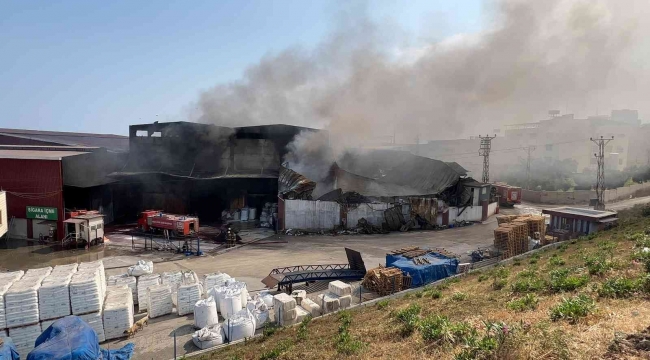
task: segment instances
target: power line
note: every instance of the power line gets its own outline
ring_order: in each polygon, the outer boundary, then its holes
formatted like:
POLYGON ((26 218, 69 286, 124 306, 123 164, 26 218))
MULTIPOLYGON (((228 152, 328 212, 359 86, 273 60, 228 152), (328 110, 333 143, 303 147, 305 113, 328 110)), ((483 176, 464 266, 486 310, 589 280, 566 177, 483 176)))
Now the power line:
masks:
POLYGON ((479 135, 480 143, 479 155, 483 157, 483 166, 482 183, 489 183, 489 156, 491 148, 491 143, 492 139, 496 138, 496 134, 491 138, 488 134, 484 137, 479 135))
POLYGON ((605 210, 604 197, 604 153, 605 145, 614 139, 613 136, 610 138, 605 138, 604 139, 602 135, 599 139, 590 138, 591 141, 598 145, 598 153, 594 154, 597 159, 598 168, 597 173, 596 193, 597 195, 597 203, 593 209, 600 210, 605 210))
POLYGON ((530 190, 530 176, 531 156, 531 152, 535 150, 537 148, 534 146, 530 146, 526 148, 527 152, 527 165, 526 169, 527 179, 527 190, 530 190))

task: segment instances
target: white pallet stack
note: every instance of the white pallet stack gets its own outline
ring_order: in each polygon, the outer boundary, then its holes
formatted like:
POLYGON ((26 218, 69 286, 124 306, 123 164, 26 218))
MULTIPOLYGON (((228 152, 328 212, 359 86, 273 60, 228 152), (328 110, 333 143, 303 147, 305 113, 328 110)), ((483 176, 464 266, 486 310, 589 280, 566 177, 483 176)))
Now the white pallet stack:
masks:
POLYGON ((185 285, 180 286, 178 290, 177 297, 177 311, 179 316, 181 316, 193 313, 195 305, 201 299, 202 295, 202 287, 198 282, 193 284, 185 285))
POLYGON ((5 302, 4 298, 6 293, 13 284, 15 282, 19 280, 24 274, 24 272, 20 271, 18 272, 14 272, 0 273, 0 330, 3 330, 7 328, 5 317, 5 302))
POLYGON ((99 268, 89 269, 90 268, 82 269, 80 265, 79 271, 73 275, 69 285, 69 290, 72 314, 77 315, 100 312, 103 306, 103 295, 100 272, 99 268))
POLYGON ((103 316, 103 323, 105 336, 106 340, 116 339, 124 336, 125 331, 129 329, 133 326, 134 320, 133 297, 131 289, 125 285, 119 286, 108 286, 104 307, 103 316))
POLYGON ((40 324, 35 324, 33 325, 9 329, 9 336, 13 341, 20 356, 22 358, 26 359, 29 352, 31 352, 35 347, 35 342, 38 337, 41 333, 41 328, 40 324))
POLYGON ((177 306, 177 293, 178 289, 182 283, 183 276, 181 271, 176 271, 174 272, 164 272, 161 276, 161 283, 164 285, 169 285, 172 292, 172 301, 175 306, 177 306))
POLYGON ((6 328, 12 328, 36 324, 39 322, 38 297, 38 290, 40 286, 40 277, 33 277, 27 278, 23 277, 22 279, 13 283, 13 284, 5 294, 4 299, 6 328))
POLYGON ((110 276, 107 281, 107 286, 115 286, 126 285, 131 289, 133 298, 134 304, 138 304, 137 281, 136 277, 125 274, 110 276))
POLYGON ((147 289, 152 286, 161 285, 161 279, 159 274, 148 274, 137 277, 137 293, 139 308, 139 312, 147 311, 148 307, 147 300, 147 289))
POLYGON ((100 343, 106 340, 104 331, 102 313, 100 312, 96 312, 94 313, 79 315, 79 318, 85 322, 94 330, 98 337, 100 343))
POLYGON ((100 280, 100 284, 101 294, 102 300, 105 296, 106 288, 106 283, 105 270, 102 259, 97 261, 81 263, 78 266, 78 272, 85 271, 95 271, 95 270, 99 272, 100 280))
POLYGON ((40 282, 41 281, 51 273, 53 269, 52 267, 46 267, 44 268, 30 269, 24 274, 23 279, 26 278, 34 278, 39 279, 38 282, 40 282))
POLYGON ((155 318, 164 315, 170 314, 173 312, 172 293, 171 289, 169 285, 155 285, 147 288, 147 309, 149 318, 155 318))
POLYGON ((60 266, 56 266, 50 274, 42 281, 41 286, 38 291, 39 297, 39 314, 40 320, 48 320, 60 318, 66 316, 71 315, 71 309, 69 288, 69 284, 73 275, 77 270, 76 264, 72 264, 73 266, 66 265, 60 266))

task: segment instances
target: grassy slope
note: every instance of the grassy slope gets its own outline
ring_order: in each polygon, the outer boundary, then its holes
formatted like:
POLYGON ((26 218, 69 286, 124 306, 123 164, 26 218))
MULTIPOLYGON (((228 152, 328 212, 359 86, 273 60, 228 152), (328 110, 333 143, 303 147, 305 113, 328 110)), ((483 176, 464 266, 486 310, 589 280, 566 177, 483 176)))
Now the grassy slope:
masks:
POLYGON ((637 279, 645 275, 644 265, 630 261, 636 242, 629 239, 629 235, 642 232, 650 223, 650 219, 629 215, 617 229, 600 233, 595 239, 574 241, 567 248, 541 252, 538 260, 528 259, 506 266, 509 271, 506 284, 501 290, 494 290, 492 285, 494 272, 474 273, 442 290, 442 297, 438 299, 431 298, 431 289, 391 301, 383 309, 373 306, 350 311, 352 319, 349 329, 352 340, 362 340, 363 346, 350 345, 353 355, 346 355, 342 349, 337 350, 341 320, 336 315, 314 320, 306 326, 307 339, 299 340, 299 327, 281 329, 269 337, 230 347, 202 357, 206 359, 256 359, 263 358, 306 359, 354 358, 371 359, 383 358, 390 359, 438 358, 451 360, 466 347, 463 342, 451 344, 440 341, 425 341, 419 328, 408 336, 401 336, 402 323, 396 319, 396 312, 416 303, 422 308, 418 320, 432 314, 446 315, 452 321, 469 323, 481 336, 485 331, 484 320, 500 321, 507 324, 511 331, 497 354, 487 352, 484 358, 516 359, 583 359, 604 358, 616 332, 635 333, 650 325, 650 308, 646 291, 638 291, 629 298, 619 299, 600 297, 597 291, 607 279, 622 277, 637 279), (520 312, 509 310, 507 304, 510 300, 521 298, 522 294, 513 293, 512 284, 523 278, 517 274, 524 270, 536 270, 541 279, 548 280, 550 270, 567 267, 574 276, 586 276, 589 283, 572 292, 554 293, 547 288, 534 292, 539 302, 536 309, 520 312), (564 299, 578 294, 586 294, 596 300, 596 309, 594 313, 580 319, 574 324, 564 320, 550 321, 549 310, 564 299), (602 276, 589 276, 584 259, 585 254, 605 254, 608 242, 615 246, 607 258, 615 265, 602 276), (555 254, 565 261, 566 265, 553 265, 548 261, 555 254), (466 294, 466 300, 455 295, 459 292, 466 294))

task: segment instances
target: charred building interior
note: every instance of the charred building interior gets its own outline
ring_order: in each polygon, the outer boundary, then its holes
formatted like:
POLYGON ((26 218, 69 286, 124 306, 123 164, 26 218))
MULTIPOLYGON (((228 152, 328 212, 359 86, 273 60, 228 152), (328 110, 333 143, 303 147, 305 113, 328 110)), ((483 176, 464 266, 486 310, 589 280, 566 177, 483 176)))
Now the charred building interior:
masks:
POLYGON ((173 122, 129 126, 129 155, 122 169, 113 173, 109 176, 130 187, 130 203, 132 216, 145 209, 163 209, 167 212, 182 214, 193 214, 208 222, 219 221, 223 213, 244 208, 251 208, 260 211, 264 204, 277 202, 278 184, 281 162, 288 145, 299 132, 310 129, 285 125, 252 126, 232 128, 185 122, 173 122))

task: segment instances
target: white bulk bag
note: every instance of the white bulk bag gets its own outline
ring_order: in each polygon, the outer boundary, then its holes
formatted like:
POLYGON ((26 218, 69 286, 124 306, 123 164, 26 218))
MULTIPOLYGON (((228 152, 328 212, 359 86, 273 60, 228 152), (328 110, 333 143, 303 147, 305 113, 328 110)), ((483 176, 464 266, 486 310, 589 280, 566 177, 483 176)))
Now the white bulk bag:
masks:
POLYGON ((220 325, 216 324, 216 325, 210 327, 206 327, 202 328, 194 333, 192 337, 193 342, 198 348, 203 349, 211 348, 212 347, 223 344, 225 336, 223 329, 220 325))
POLYGON ((267 306, 269 308, 273 307, 273 295, 271 295, 269 290, 263 290, 259 292, 256 297, 260 298, 267 306))
POLYGON ((265 323, 269 320, 269 310, 266 304, 261 299, 257 298, 257 299, 253 301, 249 301, 246 308, 253 316, 255 320, 256 329, 259 329, 263 327, 265 323))
POLYGON ((241 291, 238 289, 229 289, 223 293, 223 297, 221 298, 219 303, 220 307, 219 308, 221 314, 225 319, 240 311, 243 309, 241 302, 241 291))
POLYGON ((222 273, 217 272, 217 273, 206 274, 203 280, 203 284, 206 295, 209 290, 216 286, 221 286, 225 285, 226 280, 232 278, 228 274, 222 273))
POLYGON ((218 324, 218 315, 217 310, 216 303, 213 297, 209 297, 206 299, 197 301, 194 308, 194 327, 201 329, 218 324))
POLYGON ((224 298, 225 294, 225 293, 229 288, 226 286, 216 286, 209 290, 207 295, 208 297, 212 296, 215 300, 217 308, 221 313, 221 303, 224 298))
POLYGON ((153 272, 153 263, 154 262, 150 261, 139 260, 137 264, 130 267, 129 267, 127 271, 130 276, 141 276, 147 274, 152 274, 153 272))
POLYGON ((244 309, 234 314, 223 323, 224 331, 230 342, 236 341, 254 336, 255 332, 255 320, 248 310, 244 309))

